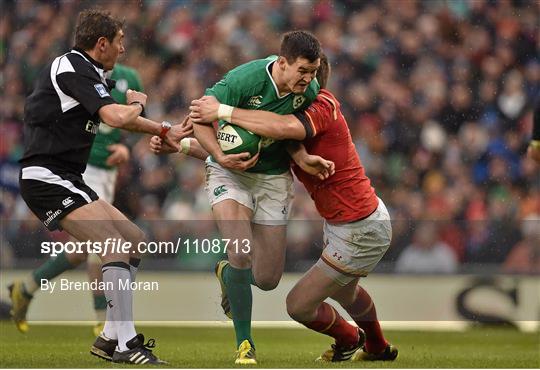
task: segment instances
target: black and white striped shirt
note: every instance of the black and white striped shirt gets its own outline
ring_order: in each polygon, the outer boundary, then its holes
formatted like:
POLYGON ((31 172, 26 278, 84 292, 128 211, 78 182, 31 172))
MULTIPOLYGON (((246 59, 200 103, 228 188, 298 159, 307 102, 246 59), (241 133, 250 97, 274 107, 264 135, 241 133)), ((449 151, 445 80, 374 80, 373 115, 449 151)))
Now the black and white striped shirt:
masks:
POLYGON ((24 116, 24 155, 20 161, 23 167, 34 165, 43 166, 51 166, 72 172, 80 173, 84 172, 90 152, 91 147, 100 123, 98 111, 102 106, 115 103, 110 94, 102 65, 80 49, 74 49, 69 52, 58 57, 41 72, 34 91, 26 100, 24 116))

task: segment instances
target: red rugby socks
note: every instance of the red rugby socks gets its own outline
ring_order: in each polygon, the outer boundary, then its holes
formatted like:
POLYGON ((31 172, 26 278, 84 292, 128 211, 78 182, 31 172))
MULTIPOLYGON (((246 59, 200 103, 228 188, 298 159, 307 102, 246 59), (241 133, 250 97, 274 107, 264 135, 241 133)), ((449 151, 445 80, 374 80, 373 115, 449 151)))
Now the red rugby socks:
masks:
POLYGON ((337 346, 344 347, 349 347, 357 345, 359 339, 358 336, 358 329, 354 326, 348 323, 332 306, 324 302, 318 306, 316 316, 314 320, 310 322, 303 322, 301 323, 310 329, 335 338, 337 346))
POLYGON ((374 353, 379 353, 385 350, 388 343, 385 339, 380 326, 377 316, 375 306, 369 294, 362 287, 358 286, 356 288, 356 299, 350 306, 344 307, 359 327, 363 329, 366 335, 366 341, 365 345, 367 352, 374 353))

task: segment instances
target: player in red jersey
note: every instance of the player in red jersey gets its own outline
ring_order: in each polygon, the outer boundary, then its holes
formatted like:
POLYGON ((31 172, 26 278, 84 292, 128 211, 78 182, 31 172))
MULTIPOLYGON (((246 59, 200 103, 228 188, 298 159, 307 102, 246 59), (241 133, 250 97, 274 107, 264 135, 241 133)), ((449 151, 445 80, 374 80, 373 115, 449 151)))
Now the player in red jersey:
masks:
MULTIPOLYGON (((388 212, 383 202, 376 195, 365 173, 352 141, 346 121, 340 110, 340 103, 325 87, 330 71, 328 60, 324 57, 317 77, 321 86, 318 98, 303 112, 283 116, 269 112, 233 108, 231 122, 264 137, 279 139, 290 139, 303 140, 303 144, 290 149, 294 161, 300 164, 307 152, 335 162, 335 174, 323 180, 307 173, 294 164, 293 169, 312 197, 321 216, 325 218, 324 233, 324 249, 321 257, 293 288, 287 298, 287 310, 292 318, 313 330, 333 337, 337 342, 318 359, 327 361, 364 360, 394 360, 398 353, 397 348, 389 344, 384 337, 378 321, 374 304, 368 293, 358 284, 360 277, 365 277, 380 260, 390 245, 392 231, 388 212), (323 301, 329 297, 338 302, 348 313, 363 331, 351 325, 329 304, 323 301)), ((214 97, 204 97, 191 103, 191 118, 196 122, 215 120, 220 104, 214 97)))

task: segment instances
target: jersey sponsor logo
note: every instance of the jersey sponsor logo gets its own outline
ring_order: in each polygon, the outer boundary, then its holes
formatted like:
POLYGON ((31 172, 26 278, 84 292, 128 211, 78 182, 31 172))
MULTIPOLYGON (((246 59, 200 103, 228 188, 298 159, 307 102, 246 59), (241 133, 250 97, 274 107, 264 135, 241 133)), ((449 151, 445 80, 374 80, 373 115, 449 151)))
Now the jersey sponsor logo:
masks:
POLYGON ((225 185, 221 185, 217 187, 213 190, 214 196, 219 197, 224 194, 228 191, 225 185))
POLYGON ((110 96, 105 87, 102 83, 98 84, 94 84, 94 87, 98 93, 101 98, 103 98, 109 96, 110 96))
POLYGON ((62 205, 65 207, 63 208, 67 208, 73 204, 74 204, 74 201, 70 198, 72 197, 68 197, 66 198, 62 201, 62 205))
POLYGON ((247 104, 248 106, 257 108, 258 107, 262 104, 261 98, 262 100, 263 96, 259 95, 257 96, 252 96, 249 100, 247 104))
POLYGON ((57 217, 62 213, 62 210, 59 210, 59 209, 55 211, 50 210, 46 212, 47 219, 43 221, 43 223, 46 227, 57 217))
POLYGON ((85 131, 86 131, 95 135, 98 131, 99 129, 100 123, 96 123, 90 120, 88 120, 85 127, 85 131))
POLYGON ((296 95, 293 99, 293 108, 296 109, 300 107, 305 102, 306 98, 302 95, 296 95))

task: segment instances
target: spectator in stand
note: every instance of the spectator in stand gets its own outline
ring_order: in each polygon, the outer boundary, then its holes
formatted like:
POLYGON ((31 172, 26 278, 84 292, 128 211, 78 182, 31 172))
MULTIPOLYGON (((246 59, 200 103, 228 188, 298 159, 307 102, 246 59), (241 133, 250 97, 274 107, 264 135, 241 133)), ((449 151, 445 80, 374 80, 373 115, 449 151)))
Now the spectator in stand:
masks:
POLYGON ((438 238, 438 228, 435 222, 429 221, 423 221, 418 225, 414 234, 413 241, 401 254, 396 263, 396 271, 404 273, 452 273, 457 271, 457 267, 458 261, 452 249, 438 238))
POLYGON ((514 246, 511 250, 503 265, 503 271, 509 273, 519 273, 536 274, 540 273, 540 215, 535 214, 525 218, 522 222, 521 229, 523 239, 514 246))
MULTIPOLYGON (((371 180, 387 203, 392 218, 400 218, 407 227, 422 219, 428 207, 442 225, 441 236, 457 253, 461 263, 502 263, 507 256, 508 248, 516 243, 520 218, 540 211, 540 147, 534 144, 540 137, 534 133, 531 146, 531 111, 540 98, 540 42, 538 30, 540 8, 535 0, 505 1, 408 1, 386 0, 378 2, 343 0, 198 1, 194 0, 125 2, 99 0, 93 3, 125 17, 127 57, 121 62, 140 71, 143 84, 151 99, 146 109, 148 116, 158 120, 175 121, 186 113, 190 101, 202 95, 204 87, 217 82, 226 71, 251 59, 265 57, 278 48, 279 35, 290 29, 305 28, 316 34, 333 64, 333 77, 329 87, 343 103, 342 110, 371 180), (495 189, 502 189, 509 196, 495 206, 509 212, 502 224, 509 229, 495 234, 497 212, 488 212, 488 198, 495 189), (435 193, 423 191, 426 184, 435 185, 435 193), (468 213, 475 214, 475 223, 470 225, 468 213), (524 156, 529 146, 532 157, 524 156)), ((22 144, 22 120, 25 96, 32 90, 36 75, 52 57, 72 46, 71 30, 76 15, 89 2, 24 0, 20 1, 2 1, 0 25, 0 194, 17 194, 18 189, 11 186, 10 173, 17 173, 22 144)), ((134 135, 130 144, 134 151, 130 161, 119 168, 118 189, 115 205, 132 219, 144 220, 143 212, 148 210, 145 196, 152 195, 158 201, 158 218, 169 218, 167 201, 180 184, 191 181, 203 167, 181 156, 157 157, 148 152, 147 145, 134 135)), ((290 241, 288 267, 299 270, 313 263, 314 253, 290 241)), ((6 239, 21 237, 23 229, 16 231, 21 199, 14 197, 2 212, 11 234, 6 239)), ((317 217, 308 195, 297 186, 295 212, 306 219, 317 217)), ((201 207, 197 189, 192 189, 193 196, 182 199, 182 206, 197 210, 190 215, 198 220, 209 219, 210 209, 201 207)), ((402 230, 395 253, 391 247, 386 259, 392 262, 410 238, 411 230, 402 230)), ((36 250, 26 252, 27 256, 40 255, 36 250)))

